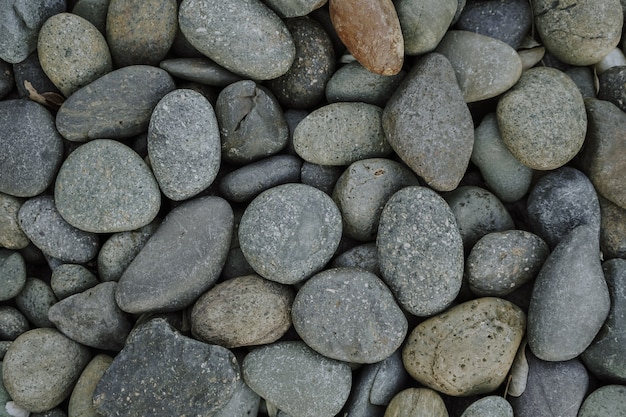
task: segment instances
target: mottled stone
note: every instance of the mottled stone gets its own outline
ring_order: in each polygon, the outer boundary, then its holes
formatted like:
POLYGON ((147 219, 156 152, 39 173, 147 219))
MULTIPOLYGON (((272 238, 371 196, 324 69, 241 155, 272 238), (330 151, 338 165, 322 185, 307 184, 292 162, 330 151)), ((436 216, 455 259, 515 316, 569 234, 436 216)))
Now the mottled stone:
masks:
POLYGON ((601 197, 599 199, 601 215, 600 234, 600 246, 604 259, 618 258, 622 258, 626 259, 626 209, 620 207, 601 197))
POLYGON ((599 84, 599 90, 597 96, 598 99, 608 101, 619 107, 622 111, 626 111, 626 90, 624 86, 626 82, 626 66, 618 66, 610 68, 598 76, 599 84))
POLYGON ((578 413, 578 417, 611 416, 621 416, 626 415, 626 387, 622 385, 606 385, 595 390, 585 399, 578 413))
POLYGON ((305 161, 302 165, 300 174, 302 183, 308 185, 312 186, 330 195, 332 194, 335 184, 344 171, 345 166, 337 166, 313 164, 305 161))
POLYGON ((16 308, 8 305, 2 305, 0 308, 0 340, 13 340, 26 331, 30 330, 30 326, 25 316, 16 308))
POLYGON ((53 270, 50 280, 50 285, 56 297, 60 300, 64 299, 72 295, 80 293, 89 289, 95 286, 99 283, 98 278, 88 269, 82 265, 74 264, 62 264, 53 270))
POLYGON ((460 417, 514 417, 513 409, 509 402, 503 397, 492 395, 483 398, 471 404, 463 413, 460 417))
POLYGON ((158 65, 173 76, 181 79, 208 85, 220 87, 224 87, 234 82, 241 80, 241 77, 225 69, 207 58, 174 58, 163 60, 158 65))
POLYGON ((457 11, 459 1, 455 0, 400 0, 395 3, 402 30, 405 52, 408 55, 420 55, 434 50, 445 34, 452 22, 457 11))
POLYGON ((97 417, 96 411, 93 405, 93 394, 97 384, 113 361, 113 358, 104 354, 99 354, 90 361, 81 374, 71 394, 68 405, 68 417, 97 417))
POLYGON ((390 402, 383 417, 448 417, 448 413, 444 401, 438 393, 428 388, 409 388, 398 393, 390 402))
POLYGON ((266 0, 265 3, 281 16, 286 18, 304 16, 321 7, 328 1, 326 0, 266 0))
POLYGON ((376 245, 375 241, 350 248, 333 259, 329 266, 337 268, 340 267, 348 267, 364 269, 378 276, 381 276, 376 245))
POLYGON ((26 282, 26 274, 27 274, 25 262, 22 256, 19 252, 4 249, 0 249, 0 301, 4 301, 12 299, 20 293, 26 282))
POLYGON ((49 308, 57 302, 55 295, 50 286, 45 282, 36 278, 28 278, 21 292, 15 298, 15 303, 19 309, 35 327, 54 327, 53 323, 49 320, 48 315, 49 308))
POLYGON ((104 35, 106 35, 106 21, 108 9, 111 0, 77 0, 72 9, 72 13, 81 17, 87 20, 92 24, 104 35))
POLYGON ((31 242, 20 228, 18 218, 18 213, 23 203, 22 199, 6 194, 0 193, 0 246, 9 249, 17 250, 25 248, 31 242))

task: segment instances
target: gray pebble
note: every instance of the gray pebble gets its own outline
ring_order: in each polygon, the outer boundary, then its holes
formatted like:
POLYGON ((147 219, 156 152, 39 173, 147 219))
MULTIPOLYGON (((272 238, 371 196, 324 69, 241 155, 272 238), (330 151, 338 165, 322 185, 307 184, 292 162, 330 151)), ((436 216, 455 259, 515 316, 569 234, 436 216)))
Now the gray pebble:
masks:
POLYGON ((304 16, 324 5, 328 1, 324 0, 267 0, 266 4, 282 17, 293 17, 304 16))
POLYGON ((98 383, 114 359, 106 354, 99 354, 90 361, 81 374, 71 394, 68 405, 68 413, 69 417, 97 417, 96 411, 93 405, 93 394, 98 383))
POLYGON ((623 111, 626 109, 626 89, 623 87, 626 82, 626 66, 618 66, 610 68, 599 75, 599 90, 597 96, 599 99, 611 102, 617 106, 623 111))
POLYGON ((428 388, 408 388, 396 394, 385 411, 385 417, 419 417, 423 416, 434 417, 448 417, 446 406, 440 394, 435 391, 428 388))
POLYGON ((575 83, 578 87, 582 94, 583 98, 596 98, 596 82, 595 78, 596 76, 591 68, 592 67, 585 67, 573 66, 565 70, 565 74, 567 74, 575 83))
POLYGON ((609 416, 622 417, 626 415, 626 387, 622 385, 606 385, 595 390, 585 399, 578 413, 578 417, 586 417, 609 416))
POLYGON ((57 302, 56 296, 49 285, 45 282, 36 278, 28 278, 25 285, 20 293, 15 298, 15 302, 20 311, 27 317, 34 327, 54 327, 53 323, 49 320, 48 315, 49 308, 57 302))
POLYGON ((72 9, 72 13, 84 18, 94 25, 103 35, 106 35, 106 20, 108 8, 111 0, 78 0, 74 5, 72 9))
POLYGON ((283 113, 287 123, 289 131, 287 146, 283 149, 282 153, 293 155, 297 155, 293 143, 293 133, 297 125, 310 113, 308 110, 296 109, 288 109, 283 113))
POLYGON ((19 294, 23 288, 26 282, 26 265, 24 259, 20 253, 15 251, 11 251, 6 249, 0 249, 0 301, 10 300, 19 294))
POLYGON ((57 87, 52 82, 45 73, 41 67, 39 60, 37 50, 29 55, 26 59, 19 63, 13 65, 15 81, 19 96, 20 98, 29 97, 30 94, 26 87, 27 82, 36 91, 41 94, 48 93, 61 94, 57 87))
POLYGON ((56 297, 60 300, 64 299, 72 295, 80 293, 96 286, 99 282, 96 276, 88 269, 82 265, 74 264, 62 264, 53 270, 50 280, 51 287, 56 297))
POLYGON ((6 305, 2 305, 0 308, 0 340, 15 340, 18 336, 27 331, 30 330, 30 325, 27 319, 19 310, 14 307, 6 305))
POLYGON ((330 265, 332 267, 347 267, 360 268, 379 276, 381 276, 376 245, 375 241, 356 246, 342 253, 333 259, 330 265))
POLYGON ((207 58, 174 58, 163 60, 158 65, 173 76, 181 79, 208 85, 220 87, 224 87, 234 82, 240 81, 241 77, 221 67, 217 64, 207 58))
POLYGON ((6 194, 0 193, 0 246, 9 249, 17 250, 25 248, 31 242, 20 228, 18 218, 18 213, 23 203, 22 199, 6 194))
POLYGON ((215 414, 214 417, 246 417, 257 416, 258 411, 261 399, 258 394, 251 390, 244 381, 240 379, 231 398, 228 403, 215 414))
POLYGON ((384 360, 376 364, 370 365, 367 372, 371 372, 375 375, 371 385, 370 398, 371 403, 377 405, 387 405, 400 390, 410 383, 411 379, 404 367, 402 360, 402 353, 400 348, 395 352, 384 360))
POLYGON ((221 274, 221 278, 226 279, 230 279, 242 276, 250 275, 255 273, 254 269, 251 267, 243 254, 240 247, 231 248, 228 254, 223 268, 221 274))
POLYGON ((380 106, 384 106, 406 75, 406 71, 400 71, 397 75, 385 76, 373 73, 364 68, 359 62, 352 62, 343 66, 333 73, 326 86, 325 94, 328 102, 362 102, 380 106))
POLYGON ((42 412, 36 413, 31 413, 29 417, 67 417, 67 415, 64 410, 58 407, 54 407, 56 408, 42 412))
MULTIPOLYGON (((1 362, 4 358, 10 346, 13 342, 11 341, 0 341, 0 360, 1 362)), ((0 394, 3 388, 2 384, 2 380, 0 377, 0 394)), ((0 362, 0 370, 2 365, 0 362)), ((1 401, 0 403, 0 408, 1 406, 1 401)), ((1 416, 4 417, 6 416, 1 416)))
POLYGON ((300 174, 302 183, 308 185, 312 186, 330 195, 331 195, 338 179, 344 171, 344 166, 319 165, 304 161, 302 165, 300 174))
POLYGON ((491 395, 474 402, 464 411, 461 417, 514 417, 513 409, 509 402, 505 398, 495 395, 491 395))
POLYGON ((626 209, 620 207, 601 197, 599 199, 601 215, 600 236, 600 243, 601 249, 604 259, 618 258, 622 258, 626 259, 626 209))
POLYGON ((454 19, 458 9, 460 14, 459 0, 399 0, 396 5, 397 14, 401 25, 404 42, 404 50, 407 55, 420 55, 434 50, 445 34, 454 19))
POLYGON ((13 88, 15 84, 12 67, 10 64, 0 59, 0 99, 4 98, 13 88))

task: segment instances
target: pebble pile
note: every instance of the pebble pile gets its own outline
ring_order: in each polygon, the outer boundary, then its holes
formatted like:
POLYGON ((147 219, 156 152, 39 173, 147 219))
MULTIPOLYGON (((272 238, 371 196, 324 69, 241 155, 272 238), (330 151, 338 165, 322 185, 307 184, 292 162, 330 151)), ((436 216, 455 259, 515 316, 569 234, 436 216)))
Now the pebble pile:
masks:
POLYGON ((0 0, 0 417, 618 417, 626 415, 626 44, 622 35, 626 2, 615 0, 0 0))

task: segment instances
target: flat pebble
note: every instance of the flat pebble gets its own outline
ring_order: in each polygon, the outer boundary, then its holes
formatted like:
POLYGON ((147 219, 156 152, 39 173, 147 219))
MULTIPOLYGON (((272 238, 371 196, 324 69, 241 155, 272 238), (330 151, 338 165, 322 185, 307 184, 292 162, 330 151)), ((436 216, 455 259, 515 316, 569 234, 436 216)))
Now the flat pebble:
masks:
POLYGON ((376 242, 382 277, 402 307, 413 315, 422 316, 430 316, 445 310, 456 297, 461 287, 463 271, 463 250, 461 237, 453 214, 446 202, 435 192, 426 187, 405 187, 393 195, 386 204, 381 215, 376 242))
POLYGON ((137 328, 132 334, 123 350, 117 355, 96 386, 93 397, 93 404, 98 415, 127 417, 143 415, 165 416, 202 415, 212 416, 230 400, 240 379, 240 373, 234 356, 228 349, 215 345, 208 345, 175 332, 164 319, 154 319, 137 328))
POLYGON ((335 184, 344 171, 345 167, 341 166, 323 165, 315 164, 304 161, 301 168, 301 183, 312 186, 330 195, 332 194, 335 184))
POLYGON ((50 285, 56 297, 60 300, 64 299, 72 295, 80 293, 99 284, 98 278, 88 269, 82 265, 74 264, 62 264, 53 270, 50 280, 50 285))
POLYGON ((273 344, 254 349, 245 357, 242 367, 244 379, 251 389, 267 401, 289 414, 304 417, 333 417, 341 410, 349 395, 352 383, 352 375, 349 366, 342 362, 327 358, 317 353, 301 342, 278 342, 273 344))
POLYGON ((18 213, 24 201, 22 199, 6 194, 0 193, 0 246, 9 249, 17 250, 25 248, 31 242, 19 226, 18 213))
POLYGON ((333 255, 339 244, 342 230, 340 213, 336 205, 328 195, 313 187, 302 184, 284 184, 270 189, 262 193, 249 204, 244 213, 239 228, 239 238, 240 246, 246 259, 258 274, 267 279, 286 284, 293 284, 304 280, 323 268, 333 255))
POLYGON ((173 76, 181 79, 208 85, 220 87, 224 87, 234 82, 241 80, 241 77, 225 69, 207 58, 173 58, 162 60, 158 65, 165 70, 173 76))
POLYGON ((610 416, 622 416, 626 415, 626 387, 622 385, 606 385, 595 390, 585 399, 578 413, 578 417, 610 416))
POLYGON ((439 393, 427 388, 409 388, 398 393, 390 402, 385 412, 384 417, 448 417, 448 412, 445 404, 439 393))
POLYGON ((38 328, 24 333, 13 342, 5 356, 2 371, 5 388, 15 403, 20 407, 32 412, 42 412, 54 408, 69 396, 75 383, 83 369, 90 360, 89 349, 73 341, 54 329, 38 328))
POLYGON ((48 315, 49 308, 57 302, 57 298, 49 285, 45 282, 37 278, 28 278, 21 292, 15 298, 15 302, 20 311, 27 317, 34 327, 54 327, 53 323, 49 320, 48 315))
POLYGON ((455 0, 401 0, 396 3, 398 16, 401 24, 404 41, 405 53, 408 55, 420 55, 434 50, 444 36, 456 15, 459 1, 455 0))
POLYGON ((5 249, 0 249, 0 301, 4 301, 12 299, 20 293, 26 283, 27 272, 24 259, 20 253, 16 251, 12 251, 5 249))
POLYGON ((13 340, 30 329, 30 324, 24 315, 16 308, 8 305, 2 305, 0 308, 0 340, 13 340))
POLYGON ((90 361, 81 374, 71 394, 68 405, 68 417, 97 417, 96 411, 93 405, 93 394, 97 384, 113 361, 113 357, 103 354, 98 354, 90 361))
POLYGON ((356 246, 342 253, 334 258, 330 264, 332 268, 343 267, 361 268, 378 276, 382 276, 381 275, 378 259, 377 249, 375 241, 356 246))
POLYGON ((622 258, 626 259, 626 209, 620 207, 601 197, 599 199, 601 215, 600 236, 600 243, 601 249, 604 259, 618 258, 622 258))
POLYGON ((55 203, 60 214, 68 223, 81 230, 98 233, 111 233, 137 229, 153 221, 160 209, 161 197, 157 182, 146 164, 131 148, 119 142, 106 139, 98 139, 82 145, 67 157, 60 169, 55 183, 55 203))
POLYGON ((94 25, 103 35, 106 35, 106 21, 108 9, 111 0, 77 0, 72 9, 72 13, 84 18, 94 25))
POLYGON ((285 18, 303 16, 307 15, 325 4, 328 0, 266 0, 266 4, 282 17, 287 17, 285 18))
POLYGON ((505 399, 503 397, 492 395, 483 398, 471 404, 463 413, 460 417, 514 417, 513 409, 509 402, 505 399))

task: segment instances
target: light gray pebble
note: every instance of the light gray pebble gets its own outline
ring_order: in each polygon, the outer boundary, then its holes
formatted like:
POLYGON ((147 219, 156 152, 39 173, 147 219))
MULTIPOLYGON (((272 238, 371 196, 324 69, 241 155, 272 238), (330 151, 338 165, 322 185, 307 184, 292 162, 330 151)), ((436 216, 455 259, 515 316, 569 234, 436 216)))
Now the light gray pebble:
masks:
POLYGON ((0 193, 0 246, 9 249, 17 250, 22 249, 29 245, 30 241, 19 226, 18 213, 24 201, 22 199, 6 194, 0 193))
POLYGON ((344 171, 344 167, 342 166, 319 165, 304 161, 301 168, 301 183, 312 186, 330 195, 331 195, 338 179, 344 171))
POLYGON ((82 265, 74 264, 62 264, 53 270, 50 282, 51 287, 54 293, 59 300, 64 299, 72 295, 80 293, 96 286, 99 282, 96 276, 88 269, 82 265))
POLYGON ((45 282, 37 278, 28 278, 25 285, 20 293, 15 298, 15 303, 19 309, 35 327, 54 327, 53 323, 49 320, 48 315, 49 308, 57 302, 57 298, 49 285, 45 282))
POLYGON ((225 87, 230 84, 241 80, 241 77, 225 69, 207 58, 173 58, 162 60, 159 64, 159 66, 175 77, 185 80, 218 87, 225 87))
POLYGON ((356 246, 347 250, 336 257, 333 260, 330 264, 331 267, 347 267, 360 268, 370 272, 380 277, 381 275, 378 258, 377 250, 375 241, 356 246))
POLYGON ((399 0, 396 6, 398 16, 401 25, 405 51, 406 55, 420 55, 434 50, 441 40, 452 23, 456 15, 460 13, 462 9, 459 5, 459 0, 399 0))
POLYGON ((626 386, 620 385, 607 385, 599 388, 592 392, 584 401, 578 413, 578 417, 614 416, 621 417, 626 415, 626 386))
POLYGON ((0 249, 0 301, 4 301, 12 299, 20 293, 26 283, 26 265, 23 256, 18 252, 5 249, 0 249))
POLYGON ((460 417, 514 417, 513 409, 509 402, 505 398, 495 395, 491 395, 482 398, 472 403, 463 413, 460 417))
POLYGON ((16 308, 8 305, 2 305, 0 308, 0 339, 12 341, 13 340, 30 329, 30 325, 26 317, 16 308))
POLYGON ((370 403, 378 405, 387 405, 397 393, 407 385, 411 384, 411 378, 407 372, 402 361, 402 351, 399 349, 386 359, 372 366, 369 370, 374 373, 374 377, 371 388, 370 395, 370 403))

